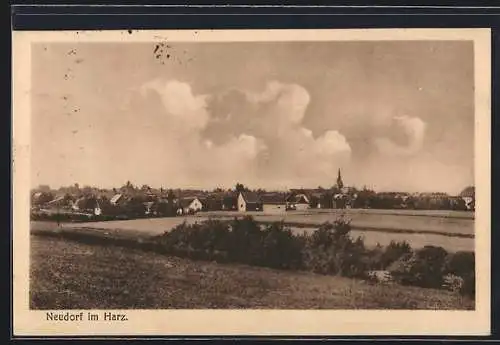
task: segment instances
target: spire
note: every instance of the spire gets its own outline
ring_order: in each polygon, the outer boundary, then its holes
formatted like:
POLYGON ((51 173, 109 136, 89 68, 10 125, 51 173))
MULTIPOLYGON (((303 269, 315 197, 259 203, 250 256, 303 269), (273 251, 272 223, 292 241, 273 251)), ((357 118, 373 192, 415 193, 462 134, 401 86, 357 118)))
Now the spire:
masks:
POLYGON ((337 183, 337 187, 340 189, 344 188, 343 187, 343 183, 341 175, 341 171, 339 167, 338 171, 337 183))

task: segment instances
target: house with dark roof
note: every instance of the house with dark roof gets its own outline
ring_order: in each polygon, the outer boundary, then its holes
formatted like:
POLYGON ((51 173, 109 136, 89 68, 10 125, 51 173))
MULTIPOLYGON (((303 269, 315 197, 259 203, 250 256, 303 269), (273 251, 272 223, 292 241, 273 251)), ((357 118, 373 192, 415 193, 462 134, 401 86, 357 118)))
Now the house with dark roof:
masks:
POLYGON ((310 208, 310 202, 309 198, 306 194, 302 193, 298 193, 300 194, 292 194, 287 197, 288 209, 297 210, 304 210, 310 208))
POLYGON ((280 193, 267 193, 269 194, 264 194, 260 197, 262 204, 262 210, 266 213, 271 214, 282 213, 287 210, 287 203, 285 195, 280 193))
POLYGON ((61 195, 57 196, 52 200, 44 205, 50 208, 66 209, 70 209, 72 207, 73 203, 73 198, 72 196, 68 194, 63 194, 65 195, 61 195))
POLYGON ((116 194, 110 199, 110 203, 114 206, 117 206, 121 204, 125 201, 125 199, 124 194, 118 193, 120 194, 116 194))
POLYGON ((262 211, 262 202, 259 197, 257 193, 244 191, 246 192, 240 192, 238 196, 238 204, 237 202, 238 211, 242 212, 251 211, 262 211))
POLYGON ((195 197, 186 197, 188 198, 183 198, 179 199, 178 203, 177 214, 182 215, 195 213, 202 210, 203 209, 203 205, 199 198, 195 197))
POLYGON ((74 211, 88 213, 96 215, 100 215, 102 214, 102 210, 99 202, 97 198, 93 196, 83 196, 78 199, 73 203, 72 208, 74 211))

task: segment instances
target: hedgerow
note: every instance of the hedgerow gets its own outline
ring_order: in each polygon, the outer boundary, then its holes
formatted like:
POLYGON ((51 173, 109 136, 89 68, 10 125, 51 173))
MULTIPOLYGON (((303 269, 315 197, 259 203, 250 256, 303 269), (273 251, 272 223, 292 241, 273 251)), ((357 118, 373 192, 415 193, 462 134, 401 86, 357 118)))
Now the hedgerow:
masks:
POLYGON ((387 271, 395 283, 432 288, 442 288, 452 279, 451 285, 457 286, 456 280, 460 282, 457 289, 460 293, 473 297, 475 293, 474 254, 469 252, 448 253, 441 247, 428 246, 414 251, 407 242, 391 242, 387 247, 366 248, 362 237, 353 238, 350 234, 351 228, 349 221, 340 219, 332 223, 324 223, 317 230, 310 234, 295 234, 282 222, 276 222, 263 227, 250 216, 230 221, 210 220, 194 224, 184 223, 152 239, 165 253, 197 259, 223 261, 281 269, 306 270, 321 274, 370 279, 370 272, 376 270, 387 271))

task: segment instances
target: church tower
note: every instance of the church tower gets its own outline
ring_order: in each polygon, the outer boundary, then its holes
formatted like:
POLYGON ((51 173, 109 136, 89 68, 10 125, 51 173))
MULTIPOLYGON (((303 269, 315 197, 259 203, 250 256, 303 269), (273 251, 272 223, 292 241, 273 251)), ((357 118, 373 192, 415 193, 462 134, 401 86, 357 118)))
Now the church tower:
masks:
POLYGON ((342 190, 342 189, 344 185, 342 180, 340 168, 338 171, 337 184, 337 188, 341 190, 342 190))

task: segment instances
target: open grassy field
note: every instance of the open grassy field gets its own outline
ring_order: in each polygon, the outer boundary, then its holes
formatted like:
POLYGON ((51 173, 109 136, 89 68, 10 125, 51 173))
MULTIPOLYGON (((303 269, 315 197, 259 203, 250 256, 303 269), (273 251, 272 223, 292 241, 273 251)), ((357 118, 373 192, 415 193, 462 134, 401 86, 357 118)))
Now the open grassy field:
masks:
POLYGON ((239 213, 235 212, 203 212, 193 216, 174 217, 86 223, 70 224, 64 225, 70 227, 87 227, 97 229, 143 232, 155 235, 169 230, 185 221, 189 223, 200 222, 209 218, 224 219, 230 219, 250 214, 259 222, 283 221, 291 226, 293 230, 299 232, 315 230, 317 226, 327 221, 333 222, 338 217, 343 214, 352 220, 352 236, 363 236, 367 245, 387 245, 392 240, 401 241, 406 240, 415 248, 422 247, 426 245, 438 245, 449 251, 474 250, 474 224, 473 213, 469 212, 449 211, 416 211, 394 210, 364 210, 353 209, 349 210, 313 210, 288 212, 282 215, 265 214, 258 212, 239 213))
POLYGON ((238 308, 285 309, 474 309, 474 301, 451 292, 394 285, 374 285, 358 280, 299 272, 289 272, 245 266, 198 262, 121 247, 82 244, 65 239, 31 235, 30 308, 35 309, 117 309, 216 308, 221 309, 238 308))

